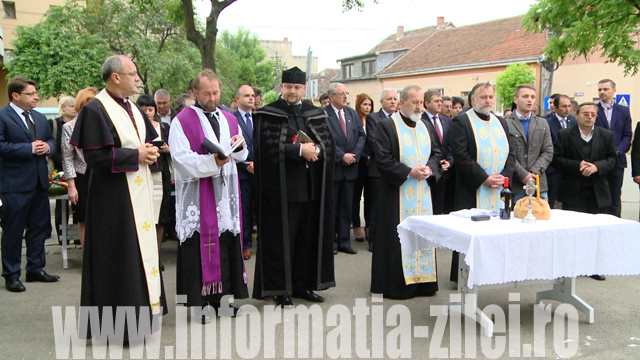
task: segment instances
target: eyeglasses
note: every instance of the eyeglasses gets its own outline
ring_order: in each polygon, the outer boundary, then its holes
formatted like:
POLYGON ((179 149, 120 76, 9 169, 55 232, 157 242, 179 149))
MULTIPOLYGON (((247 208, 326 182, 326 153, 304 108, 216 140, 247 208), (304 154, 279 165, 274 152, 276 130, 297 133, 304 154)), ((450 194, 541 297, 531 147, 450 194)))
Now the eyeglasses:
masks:
POLYGON ((136 78, 138 75, 138 73, 137 72, 129 73, 116 72, 117 74, 122 75, 128 75, 132 77, 132 78, 136 78))
POLYGON ((31 96, 38 95, 38 92, 36 91, 32 91, 34 92, 23 92, 20 94, 28 95, 26 96, 31 96))
POLYGON ((341 97, 348 96, 349 96, 349 92, 342 92, 338 93, 335 93, 331 95, 336 95, 341 97))

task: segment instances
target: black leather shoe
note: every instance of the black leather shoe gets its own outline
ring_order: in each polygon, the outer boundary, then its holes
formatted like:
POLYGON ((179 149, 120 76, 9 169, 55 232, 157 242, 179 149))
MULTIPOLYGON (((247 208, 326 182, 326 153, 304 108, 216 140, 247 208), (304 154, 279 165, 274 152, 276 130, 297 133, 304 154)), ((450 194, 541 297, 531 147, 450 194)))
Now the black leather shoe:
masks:
POLYGON ((593 279, 601 281, 603 281, 607 278, 603 275, 591 275, 590 277, 593 279))
POLYGON ((6 279, 6 289, 11 292, 22 292, 26 290, 26 289, 22 283, 19 279, 20 278, 8 278, 10 279, 6 279))
POLYGON ((349 254, 357 254, 357 250, 352 248, 353 247, 342 247, 338 249, 338 251, 349 254))
POLYGON ((303 291, 295 292, 293 293, 293 297, 297 298, 301 298, 308 301, 320 303, 325 301, 325 298, 317 294, 310 290, 305 290, 307 291, 303 291))
POLYGON ((338 250, 336 249, 334 249, 333 252, 334 255, 337 255, 338 254, 338 250))
POLYGON ((373 243, 371 240, 368 244, 368 250, 369 252, 373 252, 373 243))
POLYGON ((58 281, 60 277, 56 275, 51 275, 47 273, 43 270, 42 269, 39 273, 31 272, 27 272, 26 277, 26 282, 56 282, 58 281))
POLYGON ((292 309, 294 306, 290 296, 278 296, 278 304, 284 309, 292 309))

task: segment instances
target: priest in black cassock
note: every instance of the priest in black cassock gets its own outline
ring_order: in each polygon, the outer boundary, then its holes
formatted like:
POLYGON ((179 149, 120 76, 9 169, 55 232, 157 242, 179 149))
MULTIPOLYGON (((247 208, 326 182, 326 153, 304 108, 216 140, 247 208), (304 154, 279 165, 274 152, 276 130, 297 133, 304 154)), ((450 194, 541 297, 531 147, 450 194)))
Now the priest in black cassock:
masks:
MULTIPOLYGON (((158 135, 144 112, 133 102, 126 99, 137 92, 138 75, 134 63, 124 55, 113 55, 102 64, 102 77, 107 87, 84 106, 79 114, 70 142, 84 151, 86 161, 91 170, 86 218, 86 231, 83 255, 81 306, 97 306, 102 314, 103 307, 113 307, 114 320, 117 306, 134 306, 138 312, 148 311, 155 316, 167 311, 159 264, 153 209, 153 186, 149 165, 156 162, 159 150, 150 143, 158 135)), ((80 337, 92 337, 90 331, 85 334, 82 330, 89 320, 80 318, 80 337)), ((140 327, 138 334, 130 334, 132 339, 149 334, 151 328, 140 327)), ((125 331, 125 340, 129 340, 129 334, 125 331)))
POLYGON ((431 139, 429 131, 421 119, 424 101, 422 89, 414 84, 404 88, 400 94, 399 111, 379 123, 376 130, 375 159, 381 178, 379 193, 377 222, 373 224, 375 228, 376 240, 373 245, 373 252, 371 276, 371 292, 393 299, 406 299, 418 296, 433 296, 438 289, 435 259, 435 250, 431 248, 409 254, 401 246, 396 227, 401 221, 410 216, 433 214, 430 185, 435 184, 442 174, 441 153, 436 143, 431 139))
MULTIPOLYGON (((486 210, 499 211, 500 205, 500 195, 506 177, 511 178, 516 166, 514 145, 512 146, 506 121, 494 115, 491 111, 495 102, 495 89, 491 83, 481 83, 474 86, 470 95, 474 107, 465 112, 461 113, 452 120, 450 135, 450 146, 456 165, 455 200, 455 210, 474 208, 478 208, 486 210)), ((458 281, 458 253, 454 253, 452 260, 450 281, 458 281)))
MULTIPOLYGON (((233 115, 217 107, 217 98, 221 89, 220 79, 211 69, 204 69, 194 80, 195 104, 182 110, 172 123, 169 139, 176 180, 176 230, 179 241, 177 269, 177 294, 187 295, 186 306, 202 306, 211 305, 215 310, 220 309, 222 295, 233 295, 235 299, 248 298, 247 279, 242 252, 242 219, 239 180, 236 163, 244 161, 248 154, 237 118, 233 115), (226 151, 240 141, 240 146, 228 156, 210 152, 202 146, 205 139, 226 151)), ((202 315, 205 323, 209 321, 208 315, 202 315)), ((235 316, 238 310, 234 307, 231 316, 235 316)), ((224 315, 226 311, 222 308, 220 314, 224 315)))
POLYGON ((283 71, 281 87, 282 95, 278 100, 254 112, 254 165, 256 180, 258 228, 258 243, 254 282, 253 297, 259 299, 277 296, 279 305, 285 308, 293 307, 291 296, 314 302, 322 302, 325 298, 313 292, 335 286, 333 248, 332 205, 332 193, 335 146, 325 112, 307 101, 302 101, 306 88, 306 77, 304 72, 296 67, 283 71))

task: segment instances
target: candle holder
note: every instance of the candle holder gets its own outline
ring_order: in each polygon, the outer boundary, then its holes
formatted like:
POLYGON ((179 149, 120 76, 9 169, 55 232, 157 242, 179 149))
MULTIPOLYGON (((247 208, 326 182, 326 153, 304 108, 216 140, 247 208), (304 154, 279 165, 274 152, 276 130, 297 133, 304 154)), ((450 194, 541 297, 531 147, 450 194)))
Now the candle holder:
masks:
POLYGON ((527 215, 522 219, 523 223, 527 223, 531 224, 537 222, 537 218, 532 214, 532 197, 537 189, 538 188, 535 183, 532 177, 529 181, 525 188, 525 192, 528 197, 529 201, 528 210, 527 215))

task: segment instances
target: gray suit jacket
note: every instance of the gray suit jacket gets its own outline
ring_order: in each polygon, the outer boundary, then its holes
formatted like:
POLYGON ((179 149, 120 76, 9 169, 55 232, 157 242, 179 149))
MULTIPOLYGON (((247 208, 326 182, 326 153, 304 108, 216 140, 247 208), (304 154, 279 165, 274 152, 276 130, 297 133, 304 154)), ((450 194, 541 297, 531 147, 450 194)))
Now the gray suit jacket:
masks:
POLYGON ((544 118, 532 114, 528 131, 528 139, 525 135, 524 129, 515 111, 505 118, 509 128, 509 134, 512 140, 516 161, 516 168, 510 183, 510 187, 513 193, 517 193, 521 192, 524 186, 522 180, 531 172, 540 174, 540 191, 548 191, 547 180, 545 172, 547 168, 553 159, 554 148, 548 123, 544 118))

